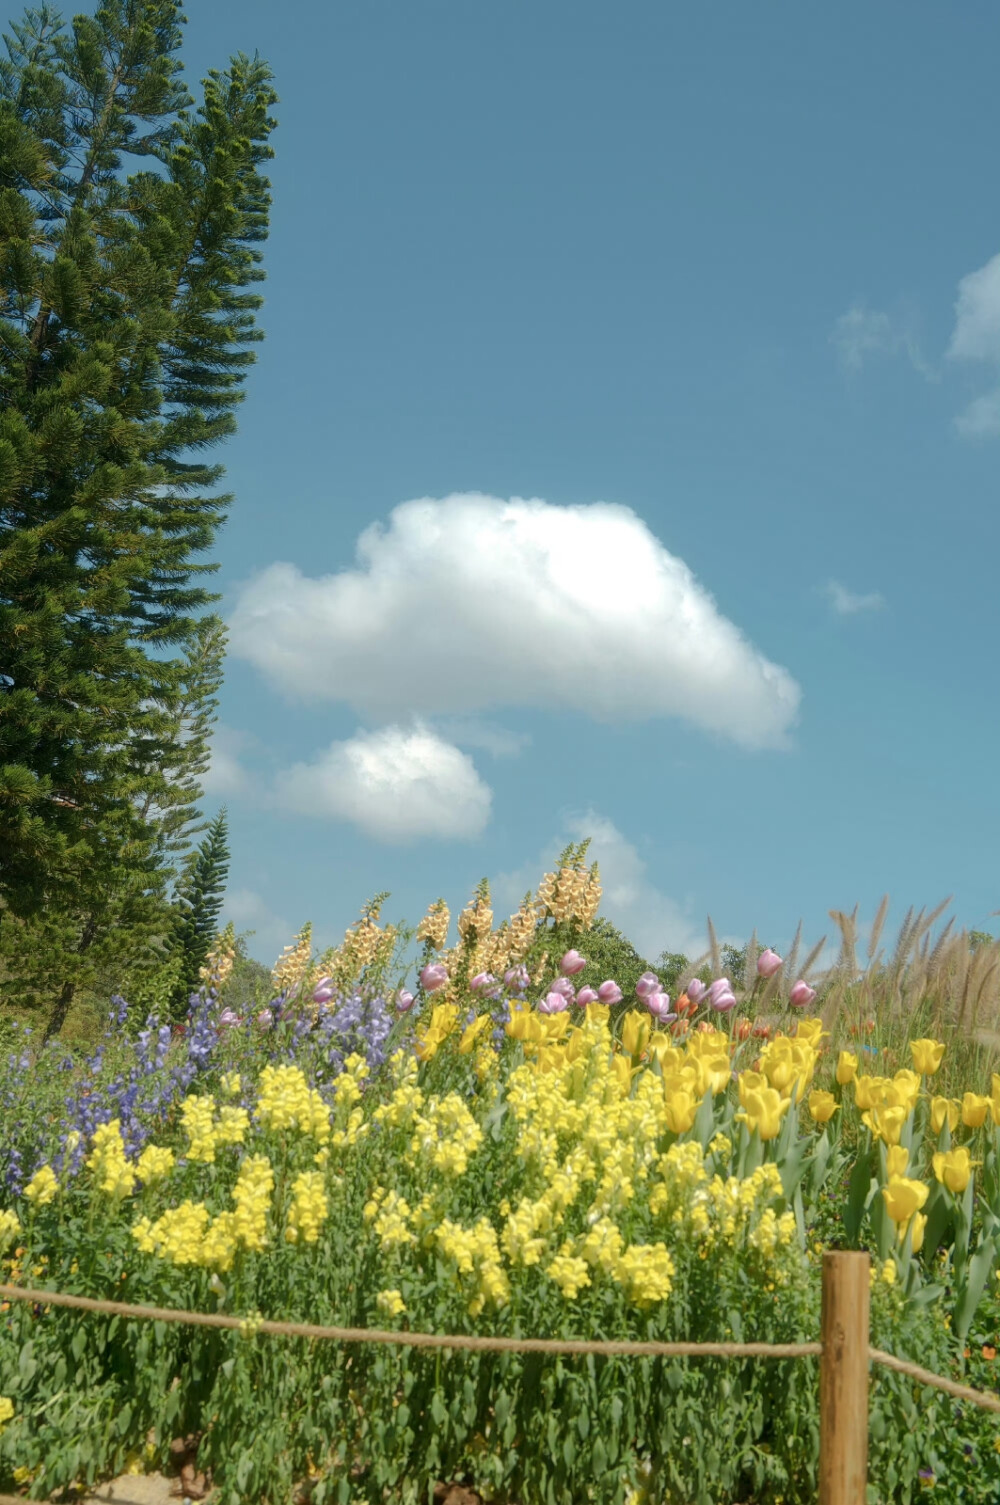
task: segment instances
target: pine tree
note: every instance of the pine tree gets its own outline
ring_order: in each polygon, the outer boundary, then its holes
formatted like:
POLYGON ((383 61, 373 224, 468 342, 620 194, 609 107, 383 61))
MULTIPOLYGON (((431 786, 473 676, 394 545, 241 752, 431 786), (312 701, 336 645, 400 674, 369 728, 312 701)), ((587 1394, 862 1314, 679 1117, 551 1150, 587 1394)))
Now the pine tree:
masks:
POLYGON ((178 912, 169 948, 180 958, 180 977, 173 1001, 174 1016, 184 1016, 190 995, 198 988, 200 970, 204 965, 214 938, 227 884, 229 861, 227 814, 224 806, 210 825, 178 887, 176 903, 178 912))
POLYGON ((175 0, 103 0, 93 16, 76 16, 68 28, 47 3, 29 11, 7 39, 0 79, 0 907, 15 924, 37 930, 36 979, 59 994, 50 1029, 58 1026, 106 940, 126 930, 140 947, 162 931, 172 843, 177 837, 177 729, 198 650, 199 617, 212 598, 201 578, 216 566, 206 556, 230 499, 216 490, 222 468, 205 463, 203 451, 229 434, 260 331, 255 322, 271 194, 261 166, 269 158, 274 92, 266 63, 240 55, 206 77, 197 109, 180 80, 181 5, 175 0))

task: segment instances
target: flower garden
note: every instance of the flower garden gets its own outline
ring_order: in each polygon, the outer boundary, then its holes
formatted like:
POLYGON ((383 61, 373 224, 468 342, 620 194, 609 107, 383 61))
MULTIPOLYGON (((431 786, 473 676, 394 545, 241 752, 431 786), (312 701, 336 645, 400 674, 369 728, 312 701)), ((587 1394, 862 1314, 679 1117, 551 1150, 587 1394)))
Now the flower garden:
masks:
MULTIPOLYGON (((239 1011, 218 1002, 232 953, 221 937, 183 1028, 135 1020, 116 998, 103 1041, 83 1055, 9 1025, 0 1078, 0 1240, 5 1284, 242 1317, 240 1332, 86 1315, 37 1302, 4 1302, 0 1329, 0 1486, 43 1500, 124 1471, 166 1466, 172 1440, 190 1438, 220 1501, 427 1501, 436 1484, 459 1480, 486 1500, 524 1505, 643 1501, 682 1505, 815 1501, 819 1441, 816 1361, 584 1357, 344 1345, 259 1335, 259 1317, 365 1327, 522 1337, 803 1342, 819 1334, 819 1257, 826 1247, 872 1251, 872 1341, 882 1349, 991 1390, 1000 1308, 1000 1078, 933 989, 892 1012, 906 990, 895 973, 881 1003, 842 966, 812 986, 789 959, 750 943, 741 979, 717 975, 715 954, 667 986, 651 968, 624 998, 618 979, 592 976, 586 941, 600 902, 599 877, 574 848, 508 922, 496 927, 485 884, 459 917, 452 948, 448 909, 438 900, 416 932, 423 949, 407 989, 395 932, 370 905, 339 948, 315 957, 307 929, 274 968, 274 999, 239 1011)), ((1000 1498, 1000 1420, 897 1374, 875 1370, 871 1387, 869 1497, 873 1505, 923 1497, 985 1502, 1000 1498)))

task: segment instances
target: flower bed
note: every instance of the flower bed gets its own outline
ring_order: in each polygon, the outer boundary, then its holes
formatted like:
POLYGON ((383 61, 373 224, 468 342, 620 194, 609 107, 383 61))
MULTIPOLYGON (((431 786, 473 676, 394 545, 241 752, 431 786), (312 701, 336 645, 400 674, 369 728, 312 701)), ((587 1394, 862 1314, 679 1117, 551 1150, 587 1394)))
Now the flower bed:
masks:
MULTIPOLYGON (((654 975, 638 979, 636 1007, 579 996, 586 930, 569 915, 531 938, 563 964, 513 962, 500 984, 488 965, 496 934, 478 913, 451 955, 429 941, 417 995, 394 993, 395 1023, 385 997, 352 991, 308 960, 269 1009, 224 1023, 209 991, 197 1001, 184 1036, 149 1029, 74 1072, 60 1112, 54 1111, 55 1051, 35 1063, 34 1111, 8 1127, 7 1182, 17 1181, 0 1223, 9 1280, 129 1301, 234 1313, 248 1320, 243 1334, 136 1323, 12 1305, 0 1331, 0 1392, 11 1404, 0 1438, 0 1477, 49 1490, 117 1471, 144 1454, 161 1463, 172 1438, 201 1433, 197 1464, 212 1471, 222 1501, 291 1499, 296 1488, 315 1500, 422 1500, 435 1480, 462 1479, 494 1501, 806 1502, 815 1499, 818 1408, 815 1362, 592 1358, 348 1348, 254 1335, 255 1316, 354 1325, 531 1336, 796 1342, 818 1336, 818 1254, 826 1234, 874 1249, 873 1343, 947 1372, 991 1304, 999 1217, 1000 1078, 957 1102, 933 1092, 943 1046, 914 1040, 911 1066, 882 1077, 861 1070, 858 1053, 829 1050, 820 1019, 801 1014, 763 1040, 729 987, 692 984, 672 1006, 654 975)), ((905 1501, 937 1485, 954 1501, 994 1501, 1000 1488, 997 1422, 888 1372, 872 1380, 872 1500, 905 1501)), ((29 1091, 14 1067, 5 1091, 29 1091)))

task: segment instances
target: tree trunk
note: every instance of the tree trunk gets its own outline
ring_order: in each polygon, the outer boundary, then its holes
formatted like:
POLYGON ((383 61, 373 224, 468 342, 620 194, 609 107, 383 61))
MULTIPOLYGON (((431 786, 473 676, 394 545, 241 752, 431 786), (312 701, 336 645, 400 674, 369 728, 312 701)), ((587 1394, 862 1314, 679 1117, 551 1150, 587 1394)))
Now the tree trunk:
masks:
POLYGON ((59 1034, 68 1014, 76 989, 76 984, 72 981, 67 981, 63 985, 47 1024, 43 1038, 43 1045, 59 1034))

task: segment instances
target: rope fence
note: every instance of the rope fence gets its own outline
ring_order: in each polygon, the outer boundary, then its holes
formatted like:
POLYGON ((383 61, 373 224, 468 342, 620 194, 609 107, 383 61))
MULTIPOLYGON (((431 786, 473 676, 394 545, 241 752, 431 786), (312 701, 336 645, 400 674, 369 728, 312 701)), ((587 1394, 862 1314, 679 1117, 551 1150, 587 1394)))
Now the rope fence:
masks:
MULTIPOLYGON (((789 1344, 514 1338, 341 1327, 162 1308, 0 1284, 0 1299, 140 1320, 312 1340, 479 1352, 548 1354, 553 1356, 696 1357, 791 1360, 820 1357, 820 1505, 866 1505, 868 1413, 868 1365, 876 1364, 995 1414, 1000 1414, 1000 1395, 979 1391, 869 1345, 869 1255, 835 1252, 824 1255, 821 1341, 789 1344)), ((25 1505, 26 1497, 0 1495, 0 1505, 25 1505)))

